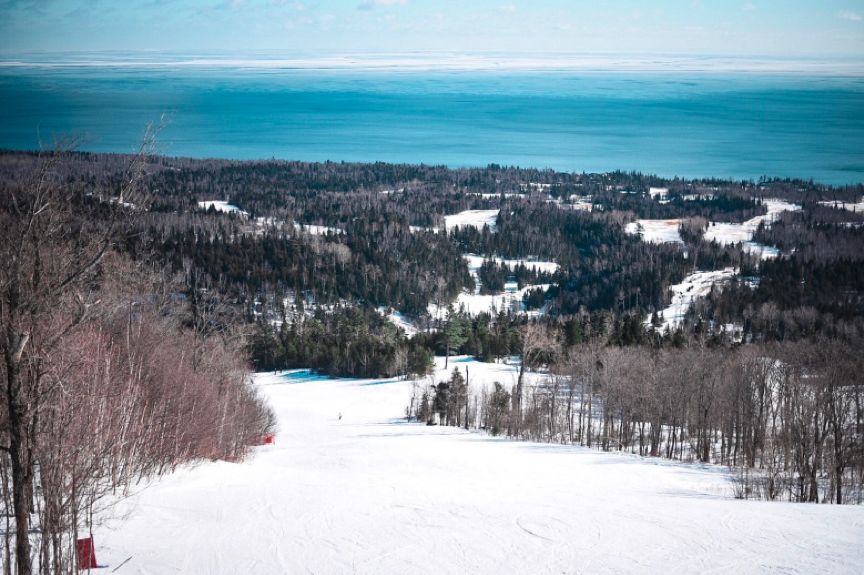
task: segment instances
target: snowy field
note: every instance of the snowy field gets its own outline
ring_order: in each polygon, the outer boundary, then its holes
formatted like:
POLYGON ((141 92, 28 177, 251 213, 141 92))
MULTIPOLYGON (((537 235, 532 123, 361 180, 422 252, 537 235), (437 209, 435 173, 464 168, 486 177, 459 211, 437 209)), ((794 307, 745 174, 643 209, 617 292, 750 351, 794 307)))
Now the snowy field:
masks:
POLYGON ((849 203, 829 201, 820 201, 819 204, 828 206, 837 209, 841 209, 854 212, 860 213, 864 213, 864 200, 856 203, 849 203))
POLYGON ((334 227, 310 224, 303 224, 295 222, 293 227, 297 230, 312 235, 325 235, 329 234, 340 235, 346 233, 343 229, 334 227))
POLYGON ((767 209, 767 213, 750 219, 742 223, 729 223, 711 222, 703 237, 707 242, 715 241, 722 245, 742 243, 745 250, 751 253, 760 255, 761 259, 766 259, 778 256, 778 249, 751 241, 760 224, 764 223, 769 224, 775 221, 782 212, 800 210, 802 206, 775 199, 767 199, 763 202, 767 209))
MULTIPOLYGON (((777 199, 767 199, 763 201, 768 213, 750 219, 742 223, 727 223, 711 222, 703 236, 706 241, 716 241, 722 245, 741 243, 744 250, 765 260, 779 256, 778 248, 753 241, 753 236, 762 222, 769 224, 777 220, 781 212, 801 210, 801 206, 777 199)), ((689 275, 679 284, 674 285, 670 288, 673 293, 671 304, 663 310, 663 321, 659 331, 669 328, 674 330, 680 323, 695 299, 707 295, 713 285, 727 282, 736 272, 732 267, 717 271, 699 271, 689 275)), ((643 241, 654 243, 683 243, 679 231, 680 220, 637 220, 626 225, 625 232, 631 234, 641 234, 643 241)), ((645 323, 650 324, 650 315, 645 323)))
MULTIPOLYGON (((767 209, 767 213, 741 223, 711 222, 704 234, 704 239, 709 242, 716 241, 722 245, 742 243, 745 250, 752 253, 759 254, 764 259, 777 256, 776 248, 759 244, 752 241, 754 234, 761 223, 770 224, 778 218, 779 214, 785 211, 795 211, 800 210, 802 206, 777 199, 767 199, 763 202, 767 209)), ((655 220, 641 219, 625 225, 625 233, 636 235, 641 234, 643 241, 654 243, 683 243, 679 233, 680 219, 655 220)))
POLYGON ((641 239, 646 242, 659 244, 666 243, 678 243, 683 244, 679 231, 679 227, 681 223, 681 219, 655 220, 651 220, 642 219, 629 223, 625 226, 625 232, 634 235, 641 235, 641 239))
MULTIPOLYGON (((94 529, 98 561, 112 569, 131 556, 118 574, 386 574, 735 573, 855 573, 864 558, 864 508, 733 500, 728 476, 721 468, 602 453, 575 447, 515 442, 457 429, 404 423, 402 418, 412 383, 392 380, 327 380, 301 370, 255 378, 277 413, 280 428, 275 445, 260 447, 243 463, 205 463, 163 479, 122 504, 129 516, 94 529)), ((515 379, 515 368, 501 364, 481 364, 467 358, 451 358, 450 367, 468 368, 471 387, 497 379, 509 387, 515 379)), ((440 359, 437 378, 445 377, 440 359)))
POLYGON ((492 209, 490 210, 467 210, 451 215, 445 215, 445 230, 450 230, 462 227, 473 227, 481 229, 487 224, 493 231, 496 226, 496 222, 499 211, 498 209, 492 209))
POLYGON ((496 256, 490 257, 486 257, 475 254, 462 254, 465 260, 471 274, 475 276, 484 261, 488 259, 495 261, 499 265, 514 270, 517 266, 522 265, 531 270, 541 273, 555 274, 559 268, 558 263, 547 261, 541 261, 530 259, 507 259, 496 256))
MULTIPOLYGON (((497 263, 512 270, 517 266, 521 264, 540 273, 556 273, 560 267, 557 263, 548 261, 540 261, 526 258, 518 259, 507 259, 496 256, 489 258, 475 254, 463 254, 470 273, 475 281, 475 289, 473 293, 465 292, 460 293, 452 304, 453 309, 457 311, 461 309, 471 316, 476 316, 482 313, 489 313, 495 316, 500 312, 519 314, 525 314, 529 317, 535 317, 544 313, 544 309, 527 311, 524 309, 523 298, 530 291, 535 289, 548 290, 552 284, 528 284, 519 290, 517 282, 506 282, 504 291, 492 294, 480 294, 481 285, 478 272, 484 260, 491 259, 497 263)), ((427 308, 427 312, 434 319, 446 319, 449 312, 449 306, 430 303, 427 308)))
POLYGON ((217 211, 225 213, 236 213, 243 216, 249 216, 248 212, 242 210, 238 207, 226 201, 201 201, 197 203, 200 209, 207 210, 212 207, 217 211))
MULTIPOLYGON (((457 311, 463 309, 469 316, 476 316, 485 312, 495 315, 500 312, 511 312, 515 314, 525 313, 529 317, 535 317, 542 314, 542 310, 524 311, 523 298, 530 290, 537 289, 548 290, 552 284, 537 284, 527 285, 518 290, 516 282, 505 283, 505 291, 501 293, 491 294, 468 293, 466 292, 460 293, 452 304, 453 309, 457 311)), ((448 311, 448 306, 439 306, 434 303, 429 303, 427 310, 432 319, 446 319, 448 311)))

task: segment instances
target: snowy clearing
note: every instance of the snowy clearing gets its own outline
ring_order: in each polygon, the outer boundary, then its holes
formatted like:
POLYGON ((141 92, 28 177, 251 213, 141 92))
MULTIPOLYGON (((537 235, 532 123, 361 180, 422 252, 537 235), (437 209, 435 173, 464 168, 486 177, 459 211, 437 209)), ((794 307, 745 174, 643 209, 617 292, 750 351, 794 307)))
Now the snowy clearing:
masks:
POLYGON ((668 196, 668 192, 669 192, 668 188, 654 187, 650 187, 648 194, 651 199, 666 200, 668 196))
POLYGON ((217 211, 225 213, 236 213, 240 215, 248 217, 249 216, 248 212, 242 210, 238 207, 225 201, 198 201, 198 206, 204 210, 208 210, 212 207, 217 211))
MULTIPOLYGON (((128 517, 95 529, 96 552, 101 564, 114 568, 130 558, 117 572, 142 574, 325 573, 389 574, 646 573, 855 573, 860 566, 864 524, 864 507, 740 501, 731 498, 730 478, 722 468, 603 453, 576 447, 507 441, 457 429, 404 423, 402 418, 412 383, 393 380, 330 380, 299 369, 292 372, 259 375, 255 378, 276 412, 281 429, 274 445, 255 448, 253 456, 243 463, 206 463, 168 476, 121 504, 128 517)), ((515 379, 515 366, 479 363, 467 358, 450 358, 450 368, 469 369, 469 386, 499 380, 508 388, 515 379)), ((447 377, 439 357, 437 380, 447 377)))
POLYGON ((345 234, 345 230, 334 227, 310 224, 304 224, 295 222, 293 227, 297 230, 312 235, 324 235, 331 234, 338 235, 345 234))
POLYGON ((524 198, 525 194, 524 193, 508 192, 497 193, 493 193, 471 192, 470 195, 478 196, 486 199, 509 198, 515 197, 524 198))
POLYGON ((777 256, 779 251, 775 248, 751 241, 760 224, 764 223, 769 224, 775 221, 782 212, 800 210, 802 206, 776 199, 766 199, 763 203, 767 209, 767 213, 750 219, 742 223, 729 223, 711 222, 704 235, 704 239, 709 242, 714 241, 722 245, 742 243, 745 250, 751 253, 760 255, 761 259, 766 259, 777 256))
POLYGON ((496 222, 499 211, 497 208, 491 210, 467 210, 451 215, 445 215, 445 230, 449 230, 456 229, 460 227, 474 227, 481 230, 487 224, 491 230, 495 230, 496 222))
POLYGON ((378 307, 377 311, 394 325, 402 329, 409 338, 417 334, 420 330, 409 318, 400 312, 383 307, 378 307))
POLYGON ((415 233, 440 233, 441 229, 438 227, 431 227, 413 226, 409 226, 410 232, 415 233))
POLYGON ((828 201, 823 201, 817 202, 821 205, 832 207, 836 209, 841 209, 854 212, 860 213, 864 213, 864 200, 855 203, 851 203, 828 201))
POLYGON ((487 257, 471 253, 462 255, 466 262, 470 271, 474 276, 481 266, 483 262, 489 259, 494 261, 499 265, 513 270, 520 265, 524 266, 539 273, 546 273, 553 274, 557 272, 559 268, 558 264, 554 262, 533 260, 529 258, 517 259, 507 259, 497 256, 487 257))
POLYGON ((642 219, 629 223, 625 226, 625 232, 632 235, 641 235, 641 239, 646 242, 659 244, 666 243, 678 243, 683 244, 679 231, 679 227, 681 223, 681 219, 657 220, 649 220, 642 219))
MULTIPOLYGON (((530 317, 536 317, 544 313, 543 309, 527 311, 524 309, 523 298, 527 292, 536 289, 548 290, 552 284, 535 284, 527 285, 518 290, 516 282, 508 282, 503 293, 490 294, 482 295, 478 293, 461 293, 452 304, 454 310, 464 309, 465 313, 471 316, 476 316, 485 312, 495 315, 501 312, 518 314, 522 313, 530 317)), ((448 312, 448 306, 439 306, 434 303, 430 303, 427 308, 428 312, 433 319, 446 319, 448 312)))
MULTIPOLYGON (((764 259, 778 256, 778 250, 770 246, 766 246, 752 241, 754 234, 761 223, 770 224, 778 218, 779 214, 785 211, 795 211, 800 210, 802 206, 777 199, 767 199, 762 202, 767 207, 767 213, 750 219, 742 223, 733 223, 711 222, 704 234, 704 239, 709 242, 716 241, 722 245, 742 243, 743 249, 751 253, 758 254, 764 259)), ((656 220, 641 219, 625 225, 625 232, 634 235, 641 235, 642 240, 651 243, 683 243, 679 233, 680 219, 656 220)))
MULTIPOLYGON (((662 332, 668 328, 672 330, 676 329, 681 322, 695 299, 708 295, 715 284, 720 284, 728 281, 737 273, 737 269, 731 267, 721 270, 696 272, 689 275, 680 283, 669 287, 673 294, 670 305, 662 310, 663 321, 658 329, 662 332)), ((650 325, 650 317, 645 321, 646 325, 650 325)))
MULTIPOLYGON (((457 311, 461 309, 471 316, 476 316, 482 313, 489 313, 496 316, 499 312, 519 314, 524 314, 530 317, 536 317, 545 313, 543 309, 526 311, 523 301, 524 296, 530 291, 536 289, 541 289, 545 292, 550 288, 552 284, 528 284, 519 290, 517 282, 506 282, 504 292, 489 294, 480 294, 481 284, 478 274, 479 269, 485 259, 492 259, 497 263, 512 270, 517 266, 521 264, 540 273, 555 273, 560 268, 557 263, 546 261, 537 261, 529 258, 515 259, 507 259, 496 256, 488 258, 475 254, 463 254, 470 273, 475 281, 475 293, 464 292, 460 294, 452 304, 453 309, 457 311)), ((430 303, 427 308, 428 313, 433 319, 442 320, 447 318, 449 311, 449 306, 430 303)))

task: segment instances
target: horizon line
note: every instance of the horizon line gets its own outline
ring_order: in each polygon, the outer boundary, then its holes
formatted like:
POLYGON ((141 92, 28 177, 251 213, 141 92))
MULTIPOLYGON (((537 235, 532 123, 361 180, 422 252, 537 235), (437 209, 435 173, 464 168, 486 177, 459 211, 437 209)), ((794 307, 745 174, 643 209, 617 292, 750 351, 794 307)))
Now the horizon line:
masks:
POLYGON ((285 70, 476 71, 621 71, 630 72, 649 71, 775 73, 864 76, 864 57, 850 56, 792 56, 707 54, 703 55, 559 52, 466 52, 432 51, 346 53, 342 50, 314 56, 294 51, 266 50, 244 51, 190 50, 118 50, 101 51, 84 50, 80 51, 34 51, 0 52, 0 68, 152 68, 159 69, 182 68, 235 68, 285 70))

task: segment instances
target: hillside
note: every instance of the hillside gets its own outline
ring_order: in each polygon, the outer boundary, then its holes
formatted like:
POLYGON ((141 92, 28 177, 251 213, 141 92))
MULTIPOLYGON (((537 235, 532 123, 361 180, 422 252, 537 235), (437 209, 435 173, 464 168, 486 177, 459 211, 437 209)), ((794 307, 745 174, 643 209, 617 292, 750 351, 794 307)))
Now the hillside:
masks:
MULTIPOLYGON (((132 556, 120 573, 355 573, 359 574, 438 573, 745 573, 851 573, 860 562, 860 542, 864 537, 864 510, 859 506, 829 506, 735 500, 733 475, 718 466, 675 463, 629 455, 599 453, 585 448, 494 439, 481 432, 410 423, 398 418, 412 390, 410 381, 328 379, 297 371, 256 375, 256 382, 276 412, 280 428, 275 445, 256 448, 251 460, 242 464, 203 463, 153 484, 122 504, 129 517, 94 529, 99 560, 111 567, 132 556)), ((450 362, 469 371, 470 387, 515 381, 516 367, 458 358, 450 362)), ((436 380, 448 376, 439 361, 436 380)))

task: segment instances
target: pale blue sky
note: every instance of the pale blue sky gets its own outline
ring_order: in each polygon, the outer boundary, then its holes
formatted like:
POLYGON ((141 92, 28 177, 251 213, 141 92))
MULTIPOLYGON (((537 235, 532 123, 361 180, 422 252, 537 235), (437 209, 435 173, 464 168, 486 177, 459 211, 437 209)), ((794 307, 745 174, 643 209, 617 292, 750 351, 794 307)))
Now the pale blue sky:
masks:
POLYGON ((0 52, 47 51, 153 50, 177 51, 216 50, 227 52, 275 50, 314 56, 325 53, 449 51, 536 53, 545 52, 763 56, 864 57, 864 0, 327 0, 0 0, 0 52))

